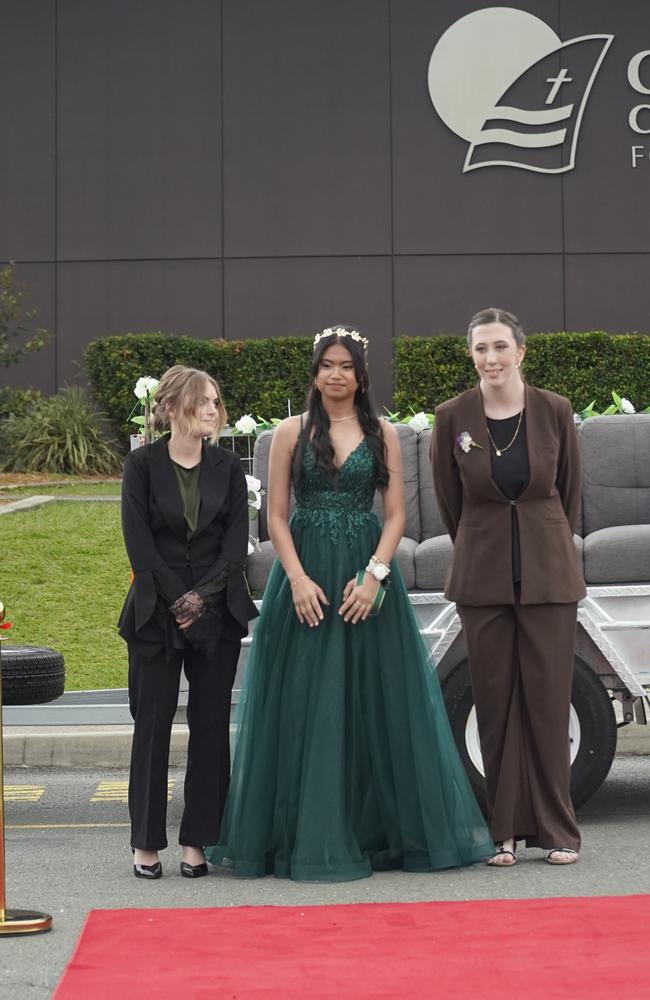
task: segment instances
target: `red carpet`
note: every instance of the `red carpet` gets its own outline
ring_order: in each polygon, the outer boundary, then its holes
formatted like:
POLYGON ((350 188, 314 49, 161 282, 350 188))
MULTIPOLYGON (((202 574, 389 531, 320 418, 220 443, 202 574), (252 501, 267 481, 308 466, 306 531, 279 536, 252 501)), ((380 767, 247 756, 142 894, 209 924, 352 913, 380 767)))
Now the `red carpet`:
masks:
POLYGON ((91 912, 53 1000, 212 1000, 216 998, 355 998, 439 998, 443 1000, 551 1000, 557 998, 601 1000, 640 1000, 650 997, 650 896, 614 897, 289 907, 238 907, 214 909, 99 910, 91 912))

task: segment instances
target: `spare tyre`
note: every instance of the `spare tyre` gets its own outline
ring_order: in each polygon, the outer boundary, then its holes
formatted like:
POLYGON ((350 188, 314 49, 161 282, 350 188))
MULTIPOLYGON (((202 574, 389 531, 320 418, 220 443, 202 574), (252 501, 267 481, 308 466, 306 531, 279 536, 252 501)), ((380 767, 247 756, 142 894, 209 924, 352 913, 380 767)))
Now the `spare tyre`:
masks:
POLYGON ((50 702, 63 694, 65 677, 64 658, 62 654, 50 648, 1 643, 2 671, 2 701, 5 706, 36 704, 50 702))

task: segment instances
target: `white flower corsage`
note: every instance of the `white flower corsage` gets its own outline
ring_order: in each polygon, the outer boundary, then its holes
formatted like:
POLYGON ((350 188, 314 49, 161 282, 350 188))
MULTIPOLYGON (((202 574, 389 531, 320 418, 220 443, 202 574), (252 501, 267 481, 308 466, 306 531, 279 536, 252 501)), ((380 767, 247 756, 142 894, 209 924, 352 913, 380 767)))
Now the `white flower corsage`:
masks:
POLYGON ((463 452, 468 453, 471 448, 482 448, 482 446, 474 441, 468 431, 462 431, 457 438, 457 442, 463 452))

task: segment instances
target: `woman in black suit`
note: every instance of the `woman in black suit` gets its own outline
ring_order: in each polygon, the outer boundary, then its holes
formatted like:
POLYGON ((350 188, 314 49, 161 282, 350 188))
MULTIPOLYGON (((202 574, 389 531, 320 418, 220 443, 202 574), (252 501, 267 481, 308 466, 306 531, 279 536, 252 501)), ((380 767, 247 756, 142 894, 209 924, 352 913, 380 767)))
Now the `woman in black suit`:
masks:
POLYGON ((247 484, 238 457, 215 444, 227 417, 217 383, 205 373, 176 364, 163 375, 156 392, 154 421, 158 430, 172 432, 130 453, 125 460, 122 491, 122 528, 134 578, 119 619, 119 632, 128 644, 130 708, 134 721, 129 797, 135 877, 154 879, 163 874, 157 852, 166 846, 167 769, 172 722, 177 705, 181 666, 185 668, 189 689, 187 710, 189 737, 184 810, 178 839, 183 848, 182 875, 194 878, 208 873, 202 845, 216 843, 229 779, 229 725, 231 694, 242 637, 247 633, 249 619, 257 614, 243 579, 248 540, 247 484))

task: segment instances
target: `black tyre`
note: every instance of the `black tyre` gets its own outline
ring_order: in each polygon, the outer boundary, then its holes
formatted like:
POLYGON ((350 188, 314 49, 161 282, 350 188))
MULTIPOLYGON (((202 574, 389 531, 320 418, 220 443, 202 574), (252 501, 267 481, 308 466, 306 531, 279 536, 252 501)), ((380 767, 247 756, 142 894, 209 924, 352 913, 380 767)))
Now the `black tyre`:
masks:
POLYGON ((53 700, 63 694, 65 677, 64 658, 59 652, 48 648, 29 646, 19 646, 3 642, 1 651, 2 661, 2 700, 4 705, 23 705, 45 703, 53 700))
MULTIPOLYGON (((606 690, 594 672, 580 659, 576 657, 572 693, 572 703, 569 735, 571 746, 571 793, 575 807, 581 806, 597 791, 609 772, 616 748, 617 726, 613 706, 606 690)), ((466 658, 458 664, 442 684, 443 695, 455 742, 480 806, 485 813, 486 797, 468 662, 466 658)))

